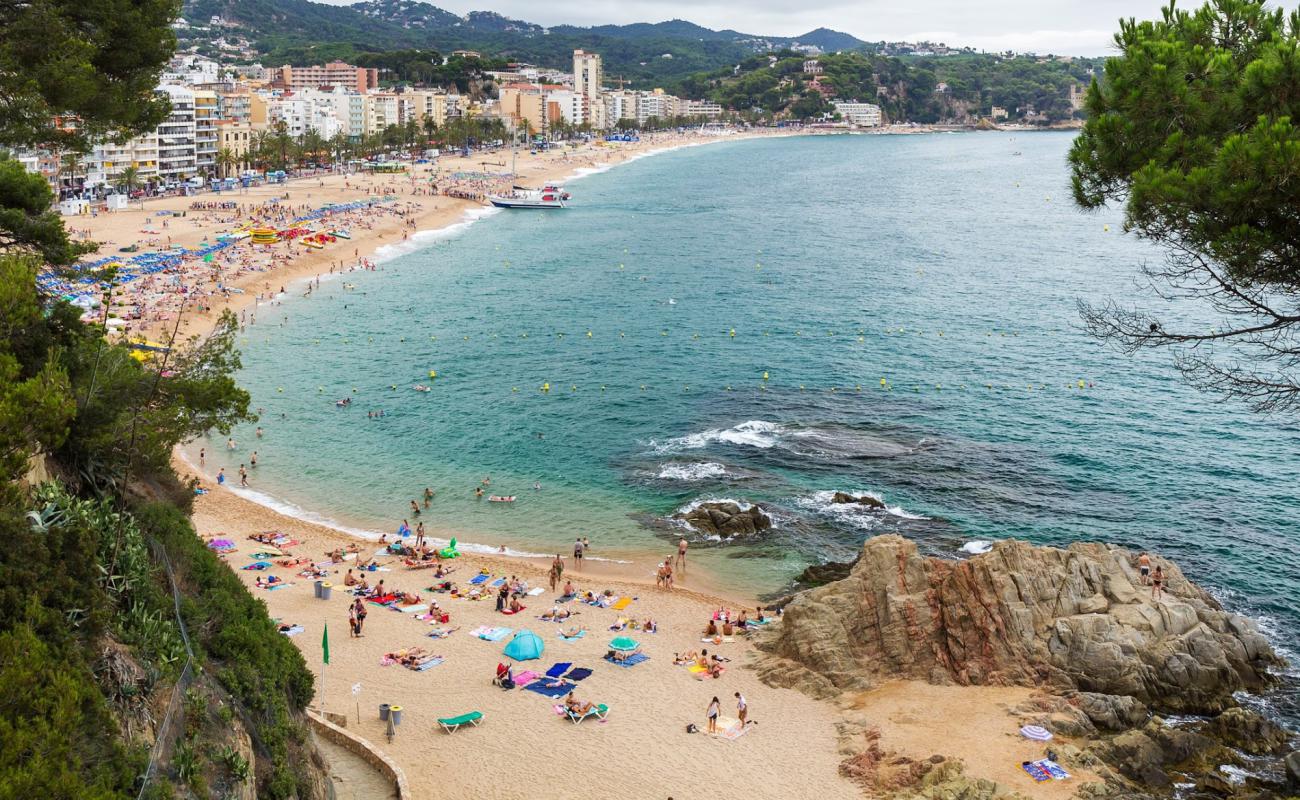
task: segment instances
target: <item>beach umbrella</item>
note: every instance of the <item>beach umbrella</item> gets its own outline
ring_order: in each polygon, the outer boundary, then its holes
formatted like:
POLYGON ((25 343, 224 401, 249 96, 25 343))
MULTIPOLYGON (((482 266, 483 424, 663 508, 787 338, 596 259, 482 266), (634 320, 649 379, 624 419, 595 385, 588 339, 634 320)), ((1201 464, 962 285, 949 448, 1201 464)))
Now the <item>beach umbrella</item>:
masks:
POLYGON ((541 638, 529 630, 525 629, 516 634, 514 638, 505 647, 503 651, 504 655, 516 661, 532 660, 540 658, 544 650, 544 644, 541 638))
POLYGON ((620 651, 631 651, 635 650, 639 647, 639 643, 635 640, 624 636, 614 638, 610 643, 609 648, 620 651))
POLYGON ((1030 725, 1026 725, 1020 728, 1021 735, 1028 739, 1040 741, 1050 741, 1053 737, 1052 733, 1040 726, 1030 725))

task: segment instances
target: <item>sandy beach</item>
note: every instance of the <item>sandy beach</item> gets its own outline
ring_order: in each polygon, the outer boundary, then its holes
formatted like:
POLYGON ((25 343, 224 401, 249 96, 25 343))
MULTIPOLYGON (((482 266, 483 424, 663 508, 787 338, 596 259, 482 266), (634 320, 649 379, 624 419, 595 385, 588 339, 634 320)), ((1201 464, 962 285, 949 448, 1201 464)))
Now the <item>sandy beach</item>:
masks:
MULTIPOLYGON (((840 762, 863 746, 863 730, 878 733, 882 751, 921 762, 936 754, 962 760, 967 774, 1052 800, 1065 800, 1093 776, 1036 785, 1019 769, 1020 762, 1041 757, 1042 746, 1016 735, 1035 693, 1027 688, 938 686, 904 680, 828 702, 762 684, 749 668, 755 646, 741 635, 719 645, 700 641, 710 616, 721 606, 754 614, 755 605, 685 589, 668 590, 575 569, 567 557, 565 576, 580 590, 633 598, 625 609, 598 608, 573 601, 557 605, 578 613, 560 624, 537 618, 558 604, 542 567, 520 559, 465 555, 449 563, 456 570, 445 578, 463 589, 480 570, 505 579, 515 575, 543 593, 523 598, 526 609, 515 616, 496 613, 494 599, 472 600, 426 590, 435 581, 432 570, 410 570, 399 557, 379 556, 380 570, 363 574, 370 583, 420 595, 420 605, 433 601, 451 618, 446 623, 371 604, 361 638, 350 638, 344 578, 351 561, 327 567, 334 587, 330 600, 315 599, 312 579, 298 574, 301 567, 274 566, 262 571, 240 569, 260 547, 247 536, 273 530, 298 542, 284 551, 319 563, 329 551, 359 542, 337 530, 281 515, 219 487, 196 499, 194 523, 203 537, 230 539, 237 548, 223 556, 278 621, 303 627, 293 638, 318 679, 316 707, 348 717, 348 727, 377 745, 403 769, 416 796, 473 794, 482 797, 603 797, 615 792, 643 797, 690 797, 702 792, 729 797, 788 798, 806 793, 825 798, 862 797, 866 789, 840 773, 840 762), (515 669, 544 673, 559 661, 593 671, 574 688, 580 700, 609 705, 608 720, 573 725, 554 710, 558 701, 521 688, 505 691, 491 683, 508 637, 492 643, 472 634, 482 626, 534 631, 546 646, 541 659, 516 663, 515 669), (705 711, 713 696, 720 698, 723 726, 735 726, 737 690, 746 697, 754 724, 736 739, 707 735, 705 711), (674 655, 703 648, 729 659, 720 678, 702 679, 674 662, 674 655), (649 659, 624 668, 603 659, 615 636, 632 636, 649 659), (383 663, 386 655, 416 646, 445 660, 423 672, 383 663), (403 721, 393 742, 387 742, 377 708, 382 702, 403 707, 403 721), (474 711, 484 714, 481 726, 443 734, 435 720, 474 711), (609 629, 624 620, 642 625, 652 618, 658 632, 609 629), (292 585, 268 591, 255 583, 271 574, 292 585), (321 637, 329 625, 331 665, 322 665, 321 637), (574 626, 587 631, 580 639, 566 642, 558 632, 574 626), (427 635, 435 629, 455 631, 441 640, 427 635), (693 722, 702 732, 686 733, 693 722)), ((379 546, 363 541, 359 558, 368 558, 379 546)))

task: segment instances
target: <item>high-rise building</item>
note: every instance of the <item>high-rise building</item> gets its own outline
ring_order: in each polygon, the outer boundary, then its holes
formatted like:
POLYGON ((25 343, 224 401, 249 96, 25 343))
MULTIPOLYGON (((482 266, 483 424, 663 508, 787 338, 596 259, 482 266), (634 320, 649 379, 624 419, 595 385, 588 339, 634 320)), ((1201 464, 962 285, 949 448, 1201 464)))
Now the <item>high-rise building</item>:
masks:
POLYGON ((267 78, 273 83, 290 90, 339 86, 346 87, 362 93, 379 87, 378 69, 354 66, 340 61, 335 61, 323 65, 300 67, 286 65, 268 70, 267 78))
POLYGON ((603 70, 601 55, 576 49, 573 54, 574 76, 574 92, 583 98, 585 108, 582 116, 584 121, 590 123, 593 128, 600 130, 606 128, 605 107, 603 96, 603 70))
POLYGON ((218 150, 218 137, 217 124, 220 118, 217 93, 211 91, 195 89, 193 93, 194 99, 195 147, 196 170, 202 174, 216 174, 216 154, 218 150))
POLYGON ((157 127, 158 155, 158 176, 164 181, 178 181, 195 175, 197 170, 195 108, 194 90, 176 85, 164 85, 158 90, 168 95, 171 103, 170 115, 157 127))

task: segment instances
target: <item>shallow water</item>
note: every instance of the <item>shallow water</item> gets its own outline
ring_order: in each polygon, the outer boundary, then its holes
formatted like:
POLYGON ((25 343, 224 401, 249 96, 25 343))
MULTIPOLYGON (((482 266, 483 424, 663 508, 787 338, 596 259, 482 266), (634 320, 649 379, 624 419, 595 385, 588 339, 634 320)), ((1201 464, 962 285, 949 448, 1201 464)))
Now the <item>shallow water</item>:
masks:
POLYGON ((1077 299, 1130 295, 1135 266, 1159 253, 1121 233, 1117 211, 1083 215, 1070 204, 1064 160, 1070 133, 828 137, 730 142, 664 154, 570 183, 574 206, 561 213, 500 213, 391 256, 381 271, 325 280, 309 301, 294 287, 281 307, 262 308, 246 335, 243 383, 263 410, 264 439, 241 429, 236 454, 210 441, 208 466, 233 472, 257 448, 256 489, 348 526, 392 531, 426 484, 438 492, 427 520, 494 548, 554 553, 580 534, 591 538, 595 555, 618 558, 657 548, 666 554, 681 531, 664 518, 693 501, 721 497, 770 503, 777 527, 749 544, 698 541, 697 551, 723 585, 775 591, 811 561, 850 558, 866 535, 896 530, 949 557, 980 549, 976 542, 1015 536, 1052 544, 1099 538, 1168 555, 1233 607, 1261 618, 1282 647, 1297 651, 1299 574, 1291 533, 1300 498, 1300 433, 1292 419, 1260 417, 1187 388, 1164 353, 1129 357, 1105 348, 1079 330, 1077 299), (835 490, 875 493, 891 508, 888 513, 859 512, 827 502, 835 490), (472 491, 489 474, 488 492, 518 496, 513 505, 478 501, 472 491))

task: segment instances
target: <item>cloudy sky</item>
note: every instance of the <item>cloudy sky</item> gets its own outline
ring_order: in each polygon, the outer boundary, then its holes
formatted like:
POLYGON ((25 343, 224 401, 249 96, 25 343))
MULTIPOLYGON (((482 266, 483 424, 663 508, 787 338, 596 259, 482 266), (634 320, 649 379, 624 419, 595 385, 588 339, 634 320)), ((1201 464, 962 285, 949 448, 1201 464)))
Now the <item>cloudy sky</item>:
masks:
POLYGON ((473 10, 487 10, 545 25, 566 24, 589 25, 611 23, 654 22, 675 18, 686 19, 711 28, 731 28, 748 33, 772 35, 796 35, 821 26, 845 31, 865 40, 930 40, 991 50, 1013 50, 1078 55, 1102 55, 1112 52, 1111 38, 1119 17, 1154 18, 1164 3, 1160 0, 551 0, 543 4, 530 0, 430 0, 434 4, 460 14, 473 10))

